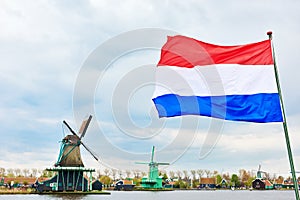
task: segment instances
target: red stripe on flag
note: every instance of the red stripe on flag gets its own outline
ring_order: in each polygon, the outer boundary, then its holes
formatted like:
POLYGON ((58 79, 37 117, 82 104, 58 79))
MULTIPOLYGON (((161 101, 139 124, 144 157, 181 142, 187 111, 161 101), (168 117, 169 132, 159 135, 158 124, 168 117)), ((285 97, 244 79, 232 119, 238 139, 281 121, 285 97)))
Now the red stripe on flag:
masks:
POLYGON ((218 64, 230 64, 253 65, 269 65, 273 64, 272 53, 271 48, 271 44, 270 40, 265 40, 260 42, 242 45, 230 46, 221 46, 207 43, 183 36, 168 36, 168 39, 166 43, 162 48, 161 53, 161 58, 157 66, 176 66, 181 67, 192 68, 196 66, 218 64))

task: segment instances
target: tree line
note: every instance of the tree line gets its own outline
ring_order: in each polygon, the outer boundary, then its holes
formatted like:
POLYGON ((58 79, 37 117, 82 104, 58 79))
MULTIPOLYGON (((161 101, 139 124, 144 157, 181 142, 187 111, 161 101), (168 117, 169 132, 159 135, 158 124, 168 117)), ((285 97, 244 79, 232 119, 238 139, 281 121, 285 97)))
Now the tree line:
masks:
MULTIPOLYGON (((231 174, 227 173, 220 173, 216 170, 200 169, 193 169, 191 170, 184 170, 168 171, 162 170, 159 172, 163 179, 165 183, 170 181, 175 182, 175 187, 182 188, 193 188, 197 187, 200 183, 201 178, 215 178, 216 184, 220 183, 224 179, 230 186, 243 187, 250 187, 253 181, 256 177, 256 172, 252 170, 253 171, 241 169, 236 173, 231 174)), ((107 168, 102 170, 98 169, 93 173, 93 177, 100 180, 103 184, 107 185, 111 185, 116 181, 126 179, 131 179, 138 186, 142 177, 147 176, 147 172, 139 170, 140 169, 127 170, 109 169, 107 168)), ((54 174, 54 172, 34 168, 30 169, 10 168, 7 169, 0 167, 0 177, 52 177, 54 174)), ((285 178, 281 176, 278 176, 275 174, 264 173, 264 178, 270 180, 277 180, 292 179, 289 177, 285 178)))
POLYGON ((7 177, 11 178, 18 177, 51 177, 53 176, 53 172, 48 171, 35 168, 27 169, 29 168, 20 169, 22 168, 10 168, 6 169, 2 167, 0 167, 0 177, 7 177))

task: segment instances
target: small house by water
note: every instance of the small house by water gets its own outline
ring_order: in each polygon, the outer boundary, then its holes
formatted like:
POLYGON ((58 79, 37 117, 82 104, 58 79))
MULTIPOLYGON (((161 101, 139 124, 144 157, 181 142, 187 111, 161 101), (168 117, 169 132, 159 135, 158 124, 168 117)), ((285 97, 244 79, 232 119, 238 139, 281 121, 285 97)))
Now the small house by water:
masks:
POLYGON ((198 189, 215 189, 216 187, 216 178, 200 178, 200 185, 199 183, 198 189))

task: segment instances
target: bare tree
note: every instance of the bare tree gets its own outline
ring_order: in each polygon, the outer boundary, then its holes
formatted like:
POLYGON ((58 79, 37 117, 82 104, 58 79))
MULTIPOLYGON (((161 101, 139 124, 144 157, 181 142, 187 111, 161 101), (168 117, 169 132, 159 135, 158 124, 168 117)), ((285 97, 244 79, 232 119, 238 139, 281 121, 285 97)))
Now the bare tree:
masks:
POLYGON ((139 178, 140 177, 140 173, 141 173, 139 169, 136 169, 132 170, 132 171, 134 175, 134 178, 139 178))
POLYGON ((218 171, 216 170, 214 170, 213 173, 213 177, 216 177, 218 175, 218 171))
POLYGON ((242 183, 244 183, 248 181, 248 180, 251 176, 250 171, 247 172, 245 169, 240 169, 239 172, 239 177, 242 183))
POLYGON ((198 168, 197 173, 200 181, 201 178, 204 174, 204 170, 200 169, 199 170, 198 168))
POLYGON ((5 168, 0 168, 0 176, 2 176, 2 178, 5 174, 5 168))
POLYGON ((97 179, 99 179, 101 177, 101 173, 100 169, 97 169, 96 172, 97 179))
POLYGON ((24 177, 28 177, 29 171, 30 170, 25 168, 22 170, 24 177))
POLYGON ((265 176, 267 180, 270 180, 270 176, 271 178, 270 173, 265 172, 265 176))
POLYGON ((8 169, 7 170, 7 176, 12 177, 14 177, 15 176, 14 171, 14 169, 10 168, 8 169))
POLYGON ((230 177, 229 173, 225 173, 227 174, 223 174, 222 176, 226 181, 230 181, 231 178, 230 177))
POLYGON ((131 175, 131 171, 130 170, 126 170, 125 172, 126 174, 126 178, 129 178, 131 175))
POLYGON ((43 173, 43 170, 42 169, 38 169, 38 173, 41 177, 43 173))
POLYGON ((175 177, 175 172, 173 171, 169 171, 169 177, 172 179, 176 178, 175 177))
POLYGON ((109 176, 110 170, 106 168, 105 170, 104 168, 104 174, 105 176, 109 176))
POLYGON ((209 178, 211 174, 211 171, 209 170, 204 170, 205 174, 206 174, 207 178, 209 178))
MULTIPOLYGON (((277 176, 276 173, 273 173, 271 179, 272 180, 276 180, 277 176)), ((298 178, 299 180, 299 177, 298 178)))
POLYGON ((123 173, 122 170, 118 170, 119 178, 120 179, 124 179, 122 177, 123 173))
POLYGON ((189 174, 187 170, 183 170, 184 178, 185 181, 188 181, 189 177, 189 174))
POLYGON ((21 176, 21 169, 20 168, 16 168, 14 169, 15 175, 16 176, 21 176))
POLYGON ((196 178, 196 170, 192 170, 190 171, 192 175, 192 179, 195 180, 196 178))
POLYGON ((117 170, 115 169, 111 169, 111 174, 114 182, 116 180, 117 170))
POLYGON ((182 173, 179 169, 176 173, 177 175, 179 180, 181 180, 182 177, 182 173))
POLYGON ((37 177, 37 172, 39 171, 35 168, 32 168, 31 171, 32 177, 37 177))

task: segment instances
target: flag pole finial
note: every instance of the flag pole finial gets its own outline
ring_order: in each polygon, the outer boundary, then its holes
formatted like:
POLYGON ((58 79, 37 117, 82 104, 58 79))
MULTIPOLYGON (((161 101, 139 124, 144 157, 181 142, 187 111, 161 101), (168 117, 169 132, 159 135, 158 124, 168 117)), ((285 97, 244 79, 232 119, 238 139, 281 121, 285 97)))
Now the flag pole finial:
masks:
POLYGON ((272 31, 268 31, 267 34, 269 37, 269 39, 272 39, 272 31))

